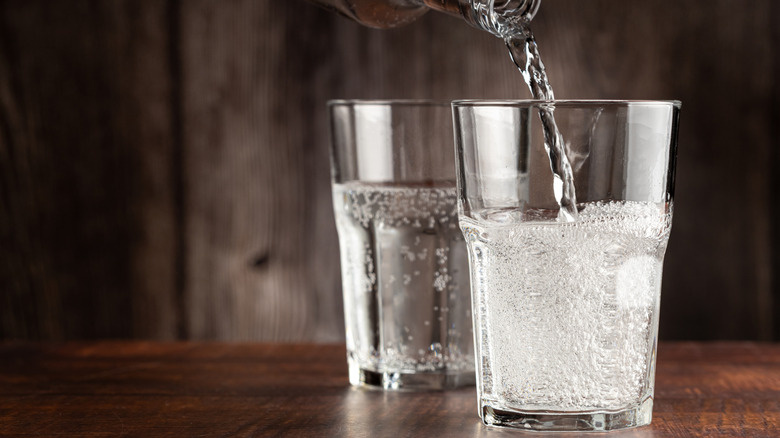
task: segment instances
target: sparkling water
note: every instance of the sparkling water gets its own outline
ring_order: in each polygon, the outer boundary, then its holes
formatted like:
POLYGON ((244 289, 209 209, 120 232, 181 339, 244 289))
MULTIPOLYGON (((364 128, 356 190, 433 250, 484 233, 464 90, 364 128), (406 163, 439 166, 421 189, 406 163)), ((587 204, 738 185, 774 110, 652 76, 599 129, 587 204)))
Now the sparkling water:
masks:
POLYGON ((472 261, 472 284, 476 309, 475 324, 480 340, 482 407, 526 411, 557 411, 618 410, 630 407, 652 395, 655 340, 663 257, 671 225, 671 215, 663 205, 625 201, 583 204, 576 222, 557 222, 557 212, 537 210, 498 210, 477 212, 472 218, 462 217, 460 224, 465 234, 472 261))
MULTIPOLYGON (((551 170, 554 178, 553 192, 560 208, 559 213, 559 219, 565 221, 573 221, 577 218, 576 195, 572 168, 566 153, 566 145, 564 139, 559 130, 554 115, 554 106, 547 106, 542 103, 539 107, 539 113, 545 138, 545 148, 549 157, 551 170)), ((553 101, 555 97, 539 52, 537 43, 527 21, 519 20, 515 22, 507 22, 504 39, 512 59, 514 63, 521 73, 535 100, 553 101)))
POLYGON ((457 205, 454 182, 429 186, 407 186, 351 182, 334 185, 333 192, 336 223, 340 239, 348 354, 351 365, 379 373, 394 372, 402 373, 453 372, 473 373, 474 364, 467 253, 465 243, 457 222, 457 205))

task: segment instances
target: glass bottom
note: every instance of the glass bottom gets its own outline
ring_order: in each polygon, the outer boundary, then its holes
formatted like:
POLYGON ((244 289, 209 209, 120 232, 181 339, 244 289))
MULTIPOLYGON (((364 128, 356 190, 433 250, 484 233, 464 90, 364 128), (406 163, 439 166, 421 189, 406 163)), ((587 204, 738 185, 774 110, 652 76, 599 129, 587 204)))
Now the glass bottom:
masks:
POLYGON ((601 412, 597 411, 589 412, 526 411, 522 411, 499 408, 482 403, 481 412, 483 423, 489 426, 493 426, 536 431, 607 431, 637 427, 651 424, 653 401, 652 397, 648 397, 636 407, 620 411, 601 412))
POLYGON ((467 386, 473 386, 475 382, 475 371, 441 373, 431 372, 420 372, 416 373, 387 371, 379 372, 362 368, 358 364, 349 362, 349 377, 351 385, 369 388, 391 390, 444 390, 467 386))

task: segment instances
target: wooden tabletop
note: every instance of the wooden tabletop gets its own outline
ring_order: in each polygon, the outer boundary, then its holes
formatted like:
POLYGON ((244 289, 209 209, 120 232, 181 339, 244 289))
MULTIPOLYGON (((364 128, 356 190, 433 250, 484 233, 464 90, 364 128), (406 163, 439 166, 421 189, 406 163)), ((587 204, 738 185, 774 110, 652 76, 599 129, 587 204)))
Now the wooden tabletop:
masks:
MULTIPOLYGON (((0 436, 161 436, 182 437, 205 436, 397 437, 417 436, 448 437, 528 436, 529 433, 485 428, 478 419, 474 388, 449 392, 395 393, 350 388, 347 381, 344 345, 116 342, 90 342, 61 344, 0 343, 0 436)), ((632 430, 608 433, 613 437, 686 436, 780 436, 780 344, 736 343, 662 343, 659 349, 653 425, 632 430)))

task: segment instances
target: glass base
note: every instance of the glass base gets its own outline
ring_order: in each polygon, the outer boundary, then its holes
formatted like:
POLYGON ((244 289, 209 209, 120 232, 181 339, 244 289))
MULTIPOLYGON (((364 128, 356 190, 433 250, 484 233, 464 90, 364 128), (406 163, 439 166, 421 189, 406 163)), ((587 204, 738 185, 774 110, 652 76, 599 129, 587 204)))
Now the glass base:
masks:
POLYGON ((481 409, 482 422, 489 426, 503 427, 536 431, 605 431, 637 427, 647 425, 652 421, 653 397, 649 397, 636 407, 617 412, 572 412, 550 411, 520 411, 494 407, 483 403, 481 409))
POLYGON ((475 382, 475 371, 453 372, 446 373, 426 372, 411 373, 405 372, 379 372, 362 368, 358 364, 350 363, 349 368, 350 383, 355 386, 378 389, 393 390, 441 390, 452 389, 465 386, 473 386, 475 382))

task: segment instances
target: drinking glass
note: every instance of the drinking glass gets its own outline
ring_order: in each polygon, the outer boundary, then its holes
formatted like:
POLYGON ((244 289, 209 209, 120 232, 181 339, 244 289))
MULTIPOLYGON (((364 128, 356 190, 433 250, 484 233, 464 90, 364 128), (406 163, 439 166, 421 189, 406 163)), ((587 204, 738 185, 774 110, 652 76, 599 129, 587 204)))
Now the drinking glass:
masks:
POLYGON ((472 290, 479 412, 484 424, 535 430, 608 430, 645 425, 651 422, 662 266, 671 226, 679 101, 454 101, 453 110, 456 137, 459 222, 467 242, 472 290), (551 172, 551 156, 546 140, 558 135, 565 147, 557 169, 571 168, 571 178, 551 172), (574 185, 575 214, 561 214, 559 201, 569 179, 574 185))
POLYGON ((352 385, 396 389, 445 389, 475 383, 468 266, 465 243, 458 227, 452 121, 450 102, 412 101, 331 101, 329 105, 331 127, 333 202, 340 247, 349 377, 352 385))

